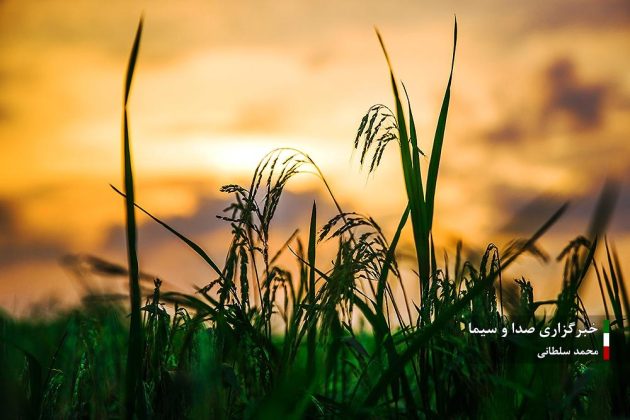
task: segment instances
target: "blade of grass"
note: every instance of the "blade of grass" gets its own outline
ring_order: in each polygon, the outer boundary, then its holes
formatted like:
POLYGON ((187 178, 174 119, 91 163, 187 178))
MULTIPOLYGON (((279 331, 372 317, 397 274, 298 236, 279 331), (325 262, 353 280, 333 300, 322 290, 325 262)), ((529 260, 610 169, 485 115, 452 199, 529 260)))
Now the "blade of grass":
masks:
POLYGON ((594 268, 596 273, 596 277, 598 281, 598 284, 604 308, 606 319, 610 319, 610 315, 606 299, 603 288, 601 275, 599 270, 596 264, 594 264, 594 268))
POLYGON ((618 255, 614 247, 613 247, 612 251, 614 266, 617 276, 619 282, 622 300, 624 306, 626 321, 630 316, 630 298, 629 298, 625 282, 619 261, 618 255))
MULTIPOLYGON (((222 279, 224 277, 222 272, 216 264, 201 247, 185 236, 177 231, 173 228, 155 216, 150 213, 145 209, 138 204, 134 204, 139 210, 169 231, 176 236, 185 243, 203 259, 222 279)), ((119 190, 115 186, 111 185, 110 186, 113 190, 122 196, 126 198, 128 196, 119 190)))
MULTIPOLYGON (((315 318, 314 314, 315 308, 315 271, 316 249, 316 202, 313 203, 310 225, 308 249, 308 256, 309 274, 308 278, 309 282, 308 292, 309 302, 309 313, 310 311, 314 320, 315 318)), ((307 342, 308 353, 307 354, 307 369, 308 377, 312 378, 315 372, 315 358, 316 336, 316 324, 313 322, 308 331, 307 342)))
POLYGON ((410 152, 409 137, 407 131, 405 119, 399 92, 391 63, 382 38, 377 29, 376 33, 387 62, 390 74, 390 78, 396 106, 396 117, 398 124, 399 138, 403 175, 410 208, 416 255, 420 277, 420 286, 421 294, 428 289, 429 274, 428 259, 429 254, 428 249, 428 238, 425 213, 426 209, 426 205, 422 191, 422 183, 420 171, 416 171, 413 165, 410 152))
POLYGON ((426 189, 427 193, 426 199, 427 207, 427 219, 428 230, 431 230, 432 226, 434 210, 434 202, 439 168, 449 106, 451 86, 457 42, 457 20, 455 17, 454 30, 453 52, 450 73, 447 86, 439 116, 433 143, 427 178, 427 185, 426 189))
POLYGON ((385 287, 389 271, 389 267, 394 258, 396 248, 403 229, 408 219, 410 208, 408 205, 402 216, 387 253, 386 258, 383 264, 383 268, 379 276, 376 300, 376 308, 382 308, 385 287))
POLYGON ((610 281, 605 277, 611 300, 617 321, 621 330, 624 331, 624 315, 622 307, 622 303, 625 303, 626 316, 628 316, 628 309, 627 295, 625 289, 625 285, 621 276, 622 275, 615 252, 609 248, 608 242, 605 243, 608 266, 610 277, 610 281), (612 289, 611 291, 610 283, 612 283, 612 289), (626 294, 625 299, 624 298, 623 294, 626 294))
POLYGON ((134 42, 129 59, 125 85, 123 111, 123 151, 126 221, 126 232, 129 272, 129 284, 131 313, 127 361, 126 388, 126 418, 130 419, 137 415, 141 419, 146 418, 146 407, 143 403, 144 392, 141 388, 142 374, 142 350, 144 346, 143 332, 141 322, 141 295, 139 283, 139 270, 137 252, 137 233, 134 203, 134 186, 128 122, 127 105, 140 44, 143 25, 143 21, 141 17, 137 30, 134 42), (140 398, 141 403, 136 407, 137 402, 140 398))

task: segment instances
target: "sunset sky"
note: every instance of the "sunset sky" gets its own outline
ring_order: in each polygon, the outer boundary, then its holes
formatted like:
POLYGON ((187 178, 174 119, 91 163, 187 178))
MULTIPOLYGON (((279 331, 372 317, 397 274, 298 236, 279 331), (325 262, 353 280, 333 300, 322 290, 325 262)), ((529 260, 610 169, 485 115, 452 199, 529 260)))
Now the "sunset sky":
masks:
MULTIPOLYGON (((94 254, 124 264, 123 202, 108 185, 122 185, 120 128, 124 72, 139 17, 144 14, 145 28, 129 106, 138 202, 204 246, 219 263, 223 261, 230 225, 216 218, 232 198, 218 191, 222 184, 247 182, 260 158, 271 149, 284 146, 302 149, 317 162, 345 210, 372 215, 391 237, 405 204, 398 149, 393 145, 385 154, 382 166, 372 176, 360 167, 351 147, 361 118, 373 103, 393 104, 387 68, 374 31, 375 25, 383 36, 398 77, 404 81, 412 101, 422 149, 429 152, 450 63, 454 14, 458 19, 459 35, 450 111, 438 185, 435 234, 438 246, 452 252, 460 238, 470 252, 482 251, 490 241, 503 246, 509 239, 529 235, 567 199, 573 203, 565 218, 541 243, 554 258, 569 240, 586 231, 596 198, 607 178, 618 179, 621 191, 609 232, 628 274, 630 267, 630 3, 626 0, 439 1, 243 1, 129 2, 0 0, 0 307, 20 314, 30 304, 54 296, 64 302, 75 301, 81 287, 59 261, 67 254, 94 254)), ((145 218, 140 218, 140 266, 180 290, 208 283, 213 277, 202 261, 170 234, 145 218)), ((332 203, 315 177, 305 174, 296 178, 280 208, 275 230, 280 244, 298 227, 304 227, 314 197, 325 215, 332 216, 332 203)), ((559 290, 559 264, 543 266, 529 258, 517 268, 546 294, 559 290)))

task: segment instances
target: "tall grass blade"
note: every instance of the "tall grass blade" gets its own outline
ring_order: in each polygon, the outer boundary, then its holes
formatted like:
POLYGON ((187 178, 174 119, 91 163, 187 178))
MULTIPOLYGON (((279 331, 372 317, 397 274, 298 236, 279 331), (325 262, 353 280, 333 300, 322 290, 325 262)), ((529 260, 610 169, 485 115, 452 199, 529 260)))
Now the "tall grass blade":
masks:
MULTIPOLYGON (((214 261, 210 257, 200 246, 161 220, 136 203, 135 207, 141 211, 146 215, 169 231, 181 240, 203 259, 219 276, 223 278, 223 273, 214 261)), ((111 185, 110 186, 113 190, 125 198, 128 196, 119 190, 115 186, 111 185)))
MULTIPOLYGON (((316 244, 316 231, 317 227, 316 222, 316 205, 314 201, 313 205, 310 224, 308 248, 308 261, 309 269, 308 280, 309 284, 308 289, 308 295, 309 315, 306 319, 316 320, 315 281, 316 244)), ((312 378, 312 376, 315 372, 316 330, 317 326, 315 322, 311 322, 307 338, 307 369, 308 377, 312 378)))
POLYGON ((617 201, 619 196, 619 185, 617 181, 611 180, 607 180, 603 188, 597 201, 596 206, 588 230, 588 239, 593 240, 594 238, 603 236, 610 221, 617 201))
POLYGON ((439 116, 433 143, 427 178, 427 185, 426 189, 427 193, 426 199, 428 220, 427 221, 429 232, 432 227, 434 208, 434 202, 440 161, 450 101, 451 84, 452 80, 457 42, 457 20, 455 17, 454 29, 453 52, 450 73, 439 116))
POLYGON ((428 289, 429 275, 428 259, 429 261, 428 232, 426 224, 426 206, 422 189, 422 183, 421 174, 418 168, 414 168, 410 150, 410 142, 398 87, 389 56, 387 52, 382 38, 377 29, 376 33, 387 62, 390 74, 390 79, 396 105, 396 118, 398 123, 399 139, 403 174, 405 182, 406 190, 409 202, 417 261, 420 275, 420 287, 422 294, 428 289))
POLYGON ((402 216, 396 231, 387 252, 386 258, 383 264, 383 268, 379 277, 378 281, 376 301, 376 306, 377 310, 382 310, 384 292, 386 287, 390 264, 394 261, 396 249, 403 229, 407 222, 410 210, 408 205, 402 216))
POLYGON ((146 418, 146 408, 143 402, 144 391, 141 386, 142 380, 142 355, 144 344, 143 330, 141 323, 141 293, 139 283, 139 270, 137 252, 137 233, 134 202, 134 186, 128 122, 127 105, 134 71, 140 44, 143 25, 143 20, 141 17, 137 30, 129 61, 125 84, 123 119, 123 147, 126 225, 126 232, 129 272, 130 307, 131 311, 127 361, 126 388, 126 418, 132 419, 136 414, 139 418, 146 418), (135 406, 140 399, 140 405, 135 406))

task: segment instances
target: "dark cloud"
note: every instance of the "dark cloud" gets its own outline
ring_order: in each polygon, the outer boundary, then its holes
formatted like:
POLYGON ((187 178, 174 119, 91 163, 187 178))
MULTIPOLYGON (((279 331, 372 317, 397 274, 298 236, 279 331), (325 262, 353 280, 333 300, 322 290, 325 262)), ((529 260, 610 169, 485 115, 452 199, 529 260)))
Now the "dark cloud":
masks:
POLYGON ((606 103, 612 92, 611 84, 604 82, 584 82, 578 77, 575 65, 570 59, 562 58, 551 64, 545 75, 548 91, 545 103, 542 110, 542 122, 547 123, 550 118, 563 114, 570 118, 576 129, 594 129, 600 127, 603 121, 606 103))
MULTIPOLYGON (((56 263, 65 255, 76 253, 77 249, 72 249, 60 238, 49 238, 26 231, 19 223, 19 203, 0 199, 0 265, 5 267, 20 264, 30 264, 40 262, 56 263)), ((285 191, 282 197, 271 226, 272 235, 277 234, 276 238, 281 241, 294 230, 308 225, 313 200, 317 200, 320 225, 334 214, 330 200, 314 191, 297 192, 285 191)), ((222 233, 230 233, 230 226, 228 222, 218 219, 216 215, 226 215, 223 211, 234 198, 226 194, 223 196, 212 196, 202 198, 197 209, 192 215, 169 217, 163 219, 167 224, 195 241, 212 237, 223 238, 222 233)), ((147 252, 167 246, 179 245, 178 239, 155 222, 149 220, 139 225, 138 234, 140 248, 147 252)), ((83 253, 112 256, 116 259, 124 257, 125 242, 124 229, 120 224, 110 228, 102 244, 96 248, 78 250, 83 253)), ((227 244, 211 243, 209 247, 224 253, 227 244)))
MULTIPOLYGON (((170 217, 161 219, 171 227, 194 241, 221 232, 230 232, 229 222, 217 218, 216 215, 227 215, 224 211, 232 201, 233 196, 226 195, 220 198, 214 196, 202 198, 197 209, 192 215, 170 217)), ((311 211, 313 200, 317 200, 320 217, 319 221, 324 221, 326 217, 331 217, 333 213, 332 207, 327 199, 312 191, 300 192, 284 191, 271 226, 272 230, 288 231, 307 226, 311 211)), ((140 226, 138 231, 139 245, 148 249, 168 244, 176 243, 177 239, 160 225, 152 221, 148 221, 140 226)), ((120 249, 125 245, 123 226, 114 226, 109 230, 102 248, 110 250, 120 249)), ((224 244, 221 250, 225 250, 228 244, 224 244)))
POLYGON ((59 241, 52 240, 49 238, 34 238, 26 235, 20 227, 18 217, 18 204, 12 201, 5 199, 0 201, 0 266, 7 266, 28 261, 54 260, 68 251, 64 244, 59 241))
MULTIPOLYGON (((10 113, 8 105, 6 103, 6 98, 0 97, 0 123, 10 120, 10 113)), ((7 84, 8 78, 7 72, 0 68, 0 92, 2 92, 7 84)), ((0 0, 0 5, 2 1, 0 0)))
POLYGON ((8 121, 10 118, 10 114, 7 108, 7 107, 1 105, 0 103, 0 123, 8 121))
POLYGON ((19 241, 0 244, 0 266, 8 266, 21 263, 40 261, 48 261, 53 262, 69 252, 63 243, 47 240, 40 240, 38 241, 28 241, 30 242, 19 241))
POLYGON ((506 114, 496 127, 488 129, 483 136, 487 141, 497 144, 517 144, 530 139, 543 139, 548 135, 553 123, 559 120, 568 121, 569 125, 567 129, 581 134, 587 131, 594 131, 604 127, 606 113, 610 106, 622 104, 629 99, 615 91, 614 83, 606 81, 584 81, 579 75, 575 63, 567 58, 558 58, 542 71, 541 78, 542 102, 537 104, 533 101, 529 104, 523 104, 524 107, 537 107, 533 113, 515 112, 506 114), (534 119, 528 119, 530 114, 534 115, 534 119))
MULTIPOLYGON (((532 198, 533 194, 503 187, 497 189, 496 194, 499 200, 499 206, 505 214, 512 214, 507 223, 497 229, 498 232, 513 237, 522 237, 530 235, 543 225, 555 211, 559 209, 564 203, 569 202, 570 206, 561 219, 552 230, 557 233, 561 232, 577 235, 587 233, 593 220, 603 185, 596 185, 587 194, 571 196, 562 196, 550 194, 542 194, 532 198)), ((630 234, 630 220, 627 216, 630 212, 630 184, 626 183, 620 185, 618 197, 607 200, 608 211, 612 215, 609 220, 607 233, 612 234, 630 234)))
POLYGON ((0 200, 0 235, 5 237, 11 234, 14 230, 15 225, 14 208, 13 204, 9 200, 0 200))
MULTIPOLYGON (((181 233, 194 239, 205 234, 214 232, 220 227, 221 223, 215 216, 222 213, 222 210, 226 207, 229 201, 208 197, 201 200, 198 209, 190 216, 176 216, 161 219, 167 224, 181 233)), ((155 246, 167 240, 172 240, 172 236, 160 225, 151 221, 147 221, 139 226, 138 231, 138 235, 141 245, 155 246)), ((124 246, 125 242, 125 232, 123 226, 117 225, 111 227, 106 235, 103 248, 110 250, 118 249, 124 246)), ((151 208, 146 210, 159 215, 160 214, 151 208)))
POLYGON ((510 189, 506 187, 498 188, 497 196, 499 200, 499 206, 504 214, 508 214, 512 215, 508 221, 498 229, 499 232, 507 234, 511 236, 526 236, 530 235, 538 229, 552 215, 564 204, 569 201, 567 197, 561 197, 556 195, 546 194, 542 194, 533 198, 528 193, 510 189))
POLYGON ((630 24, 630 3, 626 0, 566 0, 546 1, 542 0, 538 2, 530 2, 531 11, 528 15, 528 20, 524 30, 528 31, 535 30, 559 30, 571 27, 593 28, 597 29, 615 27, 623 27, 630 24))
POLYGON ((519 122, 514 119, 509 119, 504 124, 493 130, 491 130, 487 133, 486 138, 493 143, 518 143, 522 141, 527 134, 527 131, 521 126, 519 122))

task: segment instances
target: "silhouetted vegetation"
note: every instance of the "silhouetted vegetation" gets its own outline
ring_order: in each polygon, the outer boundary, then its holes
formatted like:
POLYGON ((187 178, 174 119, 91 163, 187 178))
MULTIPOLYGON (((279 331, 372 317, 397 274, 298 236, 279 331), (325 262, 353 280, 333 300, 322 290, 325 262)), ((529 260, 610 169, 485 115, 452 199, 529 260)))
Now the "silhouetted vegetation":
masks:
MULTIPOLYGON (((228 185, 221 189, 235 198, 223 217, 233 233, 221 266, 198 245, 135 204, 130 140, 126 107, 142 32, 141 22, 133 45, 125 86, 123 124, 124 191, 116 190, 126 201, 128 267, 121 267, 91 256, 68 261, 107 275, 129 276, 129 306, 118 296, 86 296, 81 307, 47 320, 15 320, 8 316, 0 318, 0 399, 4 418, 356 418, 442 418, 465 417, 496 418, 598 418, 630 416, 630 345, 627 317, 630 307, 618 257, 603 237, 611 194, 603 194, 589 231, 570 243, 558 259, 564 262, 562 289, 556 300, 535 301, 531 283, 523 278, 512 281, 503 278, 505 270, 524 253, 544 257, 536 242, 563 215, 564 205, 528 238, 515 240, 504 250, 490 244, 477 263, 465 261, 459 246, 451 259, 436 255, 432 233, 439 166, 449 107, 452 67, 437 124, 425 181, 420 167, 427 161, 420 150, 409 97, 402 95, 387 54, 395 105, 392 110, 384 105, 372 106, 361 122, 354 145, 370 172, 378 169, 386 145, 399 146, 408 203, 392 238, 387 238, 373 218, 342 211, 320 169, 305 153, 291 149, 276 149, 265 156, 255 170, 250 186, 228 185), (593 325, 579 295, 584 281, 597 281, 611 329, 611 361, 570 356, 547 362, 538 359, 531 339, 469 333, 468 324, 498 331, 512 324, 539 330, 559 324, 593 325), (136 251, 136 210, 141 210, 170 231, 206 261, 216 280, 191 294, 161 290, 161 282, 140 273, 136 251), (339 212, 330 220, 320 222, 314 202, 306 237, 294 233, 278 250, 270 246, 270 227, 285 187, 294 175, 306 170, 316 173, 339 212), (411 222, 419 296, 408 296, 396 251, 403 229, 411 222), (318 257, 319 245, 325 241, 336 247, 333 264, 318 257), (294 267, 281 266, 278 261, 281 254, 292 255, 294 267), (596 249, 605 244, 605 261, 596 262, 596 249), (405 299, 394 298, 394 286, 402 289, 405 299)), ((601 350, 602 335, 592 337, 591 348, 601 350)), ((454 64, 457 27, 455 23, 454 64)))

